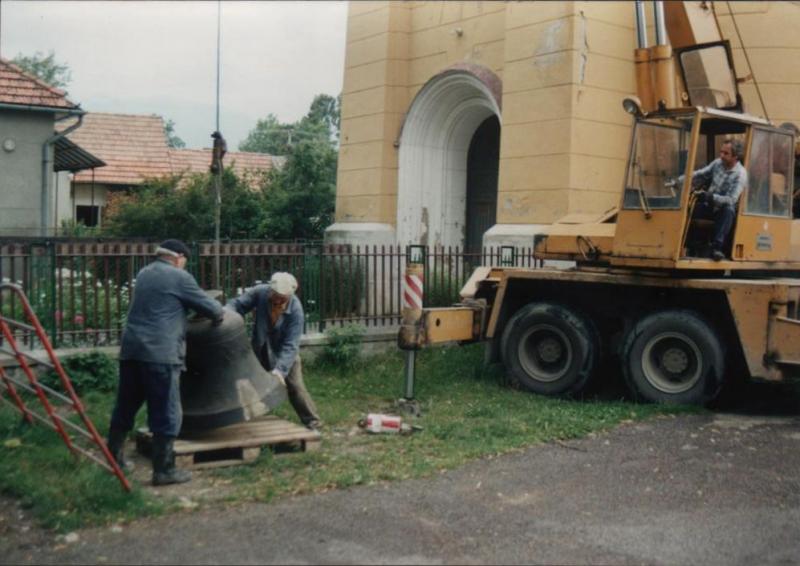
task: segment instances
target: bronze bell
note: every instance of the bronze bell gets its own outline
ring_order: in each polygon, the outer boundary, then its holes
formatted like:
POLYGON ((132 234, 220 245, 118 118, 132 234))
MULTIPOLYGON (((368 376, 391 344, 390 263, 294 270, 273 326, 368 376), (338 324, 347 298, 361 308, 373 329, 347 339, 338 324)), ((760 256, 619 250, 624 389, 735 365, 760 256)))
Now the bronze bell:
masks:
POLYGON ((186 369, 181 377, 180 389, 183 413, 181 434, 221 427, 246 421, 265 414, 287 399, 286 386, 275 376, 263 368, 252 350, 243 318, 232 310, 224 309, 224 317, 221 324, 214 327, 209 319, 199 318, 188 321, 186 337, 186 369))

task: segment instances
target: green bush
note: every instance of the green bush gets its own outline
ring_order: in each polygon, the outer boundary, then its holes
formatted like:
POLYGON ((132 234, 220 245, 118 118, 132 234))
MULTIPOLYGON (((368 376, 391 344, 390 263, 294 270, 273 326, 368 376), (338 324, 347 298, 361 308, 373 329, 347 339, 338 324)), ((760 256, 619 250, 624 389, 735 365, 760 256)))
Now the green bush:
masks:
POLYGON ((437 269, 431 269, 426 275, 424 286, 424 307, 449 307, 460 300, 459 293, 465 281, 461 280, 448 271, 441 271, 437 269))
MULTIPOLYGON (((141 237, 159 241, 169 237, 188 241, 209 240, 214 238, 214 197, 215 177, 207 172, 147 179, 133 193, 118 193, 108 203, 104 218, 103 235, 115 237, 141 237)), ((262 232, 259 227, 264 221, 268 187, 264 176, 253 174, 237 175, 230 164, 223 170, 221 188, 223 195, 220 214, 220 236, 226 239, 258 239, 276 236, 262 232)))
POLYGON ((83 237, 96 237, 99 231, 96 227, 87 227, 82 221, 76 221, 72 219, 65 219, 61 221, 61 226, 60 235, 64 237, 82 238, 83 237))
MULTIPOLYGON (((86 353, 77 354, 64 358, 61 362, 77 393, 82 394, 90 391, 109 392, 114 392, 116 388, 118 375, 118 365, 117 360, 110 356, 101 352, 94 351, 86 353)), ((58 391, 63 391, 58 375, 53 370, 39 377, 41 382, 58 391)))
POLYGON ((324 256, 322 262, 319 288, 323 306, 320 310, 320 316, 325 319, 345 318, 357 316, 362 310, 361 306, 367 291, 365 257, 332 254, 324 256))
POLYGON ((361 346, 365 330, 362 326, 354 324, 350 324, 340 327, 336 327, 325 330, 325 334, 328 340, 322 354, 322 360, 327 363, 339 366, 350 367, 354 366, 360 357, 361 346))

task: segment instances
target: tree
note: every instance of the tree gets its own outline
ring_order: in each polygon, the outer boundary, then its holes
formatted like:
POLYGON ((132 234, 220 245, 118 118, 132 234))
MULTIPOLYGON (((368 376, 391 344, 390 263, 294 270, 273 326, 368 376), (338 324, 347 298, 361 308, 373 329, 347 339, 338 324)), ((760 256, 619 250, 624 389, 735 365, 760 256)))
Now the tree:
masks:
POLYGON ((185 148, 186 146, 185 142, 175 133, 175 125, 173 120, 169 119, 165 122, 164 131, 165 135, 167 139, 167 143, 170 148, 185 148))
POLYGON ((239 150, 242 151, 265 153, 271 155, 286 155, 291 141, 291 135, 295 125, 289 124, 281 123, 274 114, 270 114, 263 120, 258 120, 255 128, 249 132, 247 138, 239 144, 239 150))
POLYGON ((265 217, 260 231, 271 239, 296 239, 317 240, 322 239, 325 229, 332 223, 334 209, 337 154, 336 148, 329 142, 313 138, 300 141, 293 145, 283 168, 271 171, 269 187, 265 204, 265 217))
POLYGON ((68 65, 59 63, 55 59, 55 54, 52 49, 46 57, 42 52, 37 52, 31 56, 25 56, 20 53, 11 61, 23 70, 50 85, 57 88, 65 88, 72 79, 68 65))
POLYGON ((340 106, 341 96, 335 98, 326 94, 318 94, 314 98, 306 115, 296 123, 281 123, 274 114, 269 114, 265 119, 257 121, 256 127, 249 132, 247 137, 239 146, 240 151, 258 152, 273 155, 288 155, 293 144, 297 143, 302 140, 317 139, 325 140, 335 145, 338 143, 340 120, 340 106))
MULTIPOLYGON (((287 160, 283 168, 271 171, 265 209, 265 217, 260 231, 271 239, 295 239, 318 240, 323 237, 325 228, 332 223, 334 210, 336 173, 338 153, 337 144, 339 124, 339 99, 322 94, 314 98, 306 115, 292 126, 293 137, 291 143, 287 142, 284 149, 287 160)), ((270 115, 271 119, 278 123, 274 116, 270 115)))
MULTIPOLYGON (((131 194, 114 197, 107 207, 103 230, 106 235, 121 237, 180 238, 187 241, 210 240, 214 238, 214 216, 213 177, 205 172, 186 176, 174 176, 148 180, 131 194)), ((225 167, 222 178, 221 236, 226 239, 254 239, 264 237, 260 230, 265 218, 265 184, 261 184, 258 190, 253 190, 248 179, 238 177, 230 167, 225 167)))
POLYGON ((323 94, 317 94, 312 102, 309 111, 303 120, 316 124, 324 125, 327 129, 331 140, 338 140, 340 128, 340 117, 341 95, 335 98, 329 95, 323 94))

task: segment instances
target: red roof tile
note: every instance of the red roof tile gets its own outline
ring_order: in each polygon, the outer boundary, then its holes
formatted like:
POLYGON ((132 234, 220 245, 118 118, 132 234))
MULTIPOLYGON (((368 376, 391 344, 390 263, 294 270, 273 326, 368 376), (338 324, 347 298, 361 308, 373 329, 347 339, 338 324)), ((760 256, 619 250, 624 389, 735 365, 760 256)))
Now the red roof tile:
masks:
MULTIPOLYGON (((162 117, 154 115, 133 115, 91 112, 85 115, 82 126, 68 135, 69 139, 105 162, 107 166, 95 169, 95 182, 104 184, 137 185, 147 179, 173 174, 208 172, 211 161, 211 149, 172 149, 168 147, 162 117)), ((247 172, 266 172, 275 167, 281 167, 284 158, 259 153, 241 152, 228 152, 224 159, 224 165, 232 167, 237 175, 242 176, 247 172)), ((92 182, 92 172, 87 170, 75 174, 74 181, 80 183, 92 182)), ((68 121, 57 125, 61 131, 76 122, 68 121)), ((256 189, 258 182, 257 176, 251 175, 251 186, 256 189)))
POLYGON ((65 92, 52 86, 25 72, 17 66, 7 60, 0 58, 0 103, 18 105, 70 109, 78 108, 78 106, 67 99, 65 92))
MULTIPOLYGON (((95 170, 95 183, 132 185, 140 184, 144 179, 168 175, 172 173, 163 120, 160 116, 114 114, 108 113, 86 113, 82 126, 68 135, 69 139, 106 162, 106 166, 95 170)), ((92 171, 84 171, 75 175, 75 182, 91 182, 92 171)), ((67 124, 59 124, 59 129, 64 129, 74 121, 67 124)))
MULTIPOLYGON (((279 165, 279 158, 267 154, 247 152, 227 152, 223 160, 224 165, 232 167, 237 176, 242 177, 248 172, 253 173, 264 173, 279 165)), ((212 149, 169 149, 173 173, 177 174, 184 173, 208 173, 211 162, 212 149)), ((251 178, 251 187, 256 188, 258 180, 257 178, 251 178)))

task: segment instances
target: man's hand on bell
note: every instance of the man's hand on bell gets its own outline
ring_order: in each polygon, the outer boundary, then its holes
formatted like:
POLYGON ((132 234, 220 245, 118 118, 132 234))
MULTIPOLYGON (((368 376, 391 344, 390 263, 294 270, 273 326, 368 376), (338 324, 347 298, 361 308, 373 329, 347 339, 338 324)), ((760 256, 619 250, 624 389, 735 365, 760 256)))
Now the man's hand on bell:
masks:
POLYGON ((286 385, 285 378, 282 373, 278 370, 274 368, 271 372, 280 382, 285 388, 286 385))

